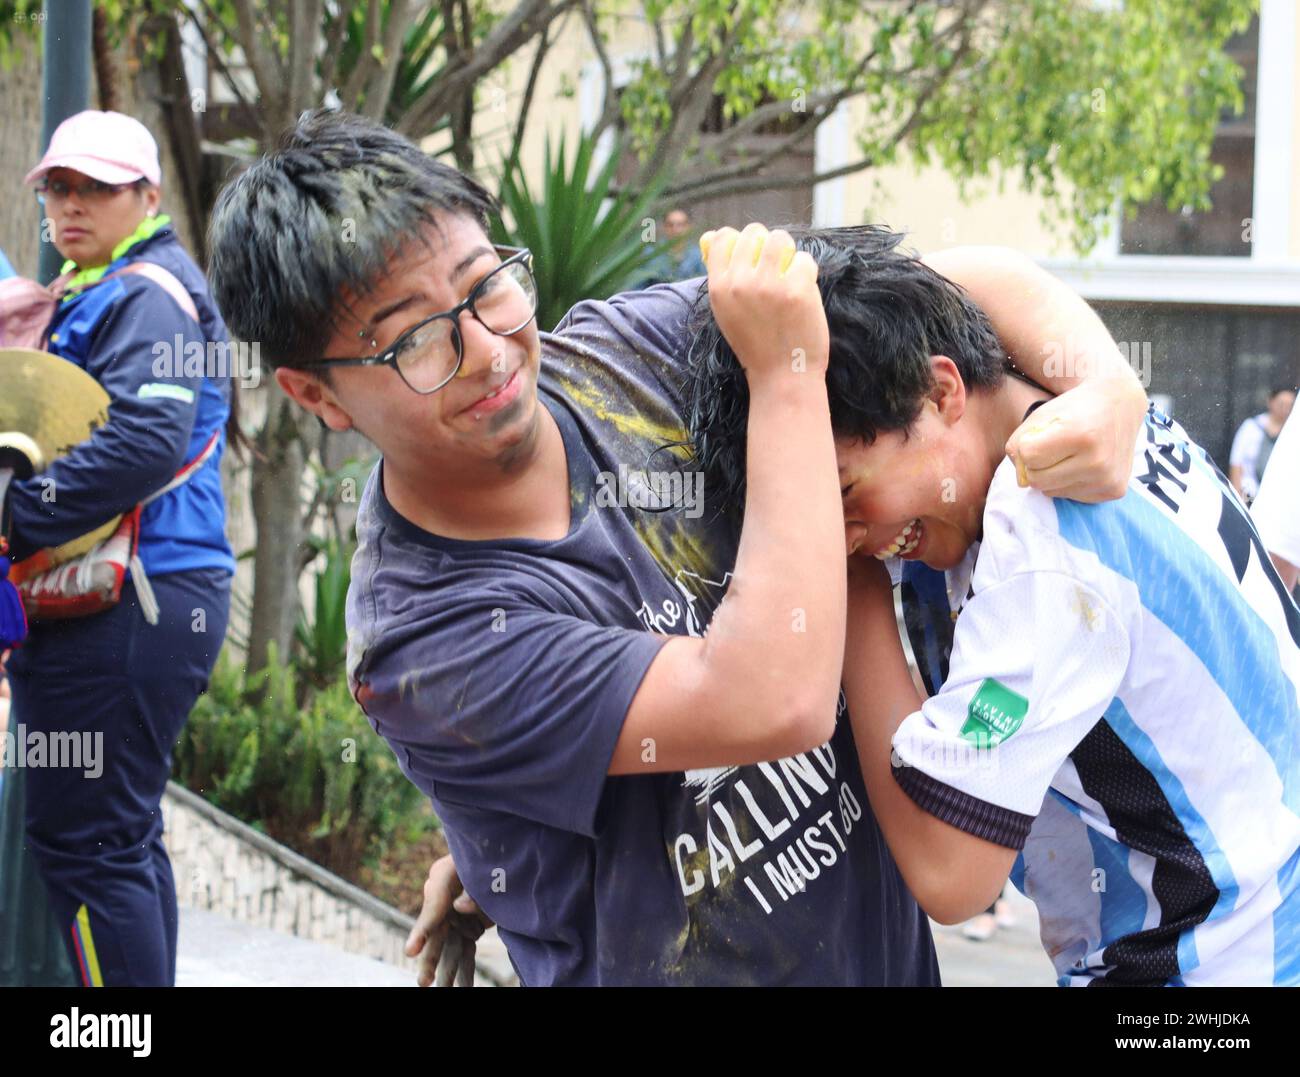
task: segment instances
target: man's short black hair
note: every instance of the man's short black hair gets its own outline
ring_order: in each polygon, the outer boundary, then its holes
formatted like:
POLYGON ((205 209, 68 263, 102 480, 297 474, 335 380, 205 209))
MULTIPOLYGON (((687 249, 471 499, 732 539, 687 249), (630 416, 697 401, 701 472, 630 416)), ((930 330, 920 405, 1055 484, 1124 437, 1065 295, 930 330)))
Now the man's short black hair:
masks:
MULTIPOLYGON (((992 389, 1002 384, 1009 362, 986 316, 960 288, 899 247, 904 237, 878 225, 816 230, 789 229, 799 250, 810 253, 819 266, 818 282, 827 315, 830 345, 827 385, 834 436, 872 442, 878 433, 909 429, 933 385, 930 357, 944 354, 953 361, 968 389, 992 389)), ((748 387, 743 368, 718 328, 708 303, 706 284, 695 306, 684 396, 687 424, 696 463, 705 473, 705 489, 724 514, 738 520, 744 505, 748 387)))
POLYGON ((209 238, 211 291, 231 332, 241 340, 256 341, 272 367, 321 358, 325 345, 341 323, 339 299, 344 290, 358 296, 373 292, 391 258, 412 240, 424 237, 425 225, 439 226, 439 214, 464 214, 486 229, 497 202, 476 180, 428 156, 408 139, 369 119, 340 111, 320 109, 304 113, 271 151, 221 191, 212 216, 209 238))

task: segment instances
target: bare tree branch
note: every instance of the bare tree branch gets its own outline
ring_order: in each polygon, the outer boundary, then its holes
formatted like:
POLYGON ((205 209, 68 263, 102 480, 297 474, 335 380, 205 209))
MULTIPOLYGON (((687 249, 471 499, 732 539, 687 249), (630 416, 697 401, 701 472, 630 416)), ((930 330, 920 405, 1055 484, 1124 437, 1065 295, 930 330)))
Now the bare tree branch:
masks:
POLYGON ((694 50, 694 40, 693 21, 688 18, 685 22, 681 37, 675 50, 670 72, 670 99, 679 101, 684 86, 689 79, 691 58, 694 50))
MULTIPOLYGON (((453 155, 461 171, 473 171, 474 155, 472 136, 474 116, 474 82, 465 86, 459 94, 456 105, 453 109, 451 126, 453 155)), ((460 52, 462 56, 471 55, 473 48, 473 24, 467 0, 456 0, 460 14, 460 52)))
POLYGON ((263 138, 269 138, 269 133, 260 110, 245 96, 238 82, 224 61, 221 49, 216 46, 209 35, 208 26, 215 25, 221 34, 229 34, 229 29, 223 25, 206 0, 202 0, 205 17, 202 21, 193 9, 186 6, 185 11, 200 35, 204 43, 206 55, 215 62, 222 76, 232 92, 258 125, 263 138))
MULTIPOLYGON (((823 109, 828 116, 841 102, 861 94, 860 81, 880 51, 873 45, 861 58, 839 88, 810 98, 805 104, 815 112, 823 109)), ((715 151, 722 151, 767 122, 784 114, 790 107, 787 101, 775 101, 757 108, 722 132, 710 147, 715 151)), ((962 18, 956 20, 935 37, 936 43, 961 31, 970 13, 966 6, 962 18)), ((905 19, 911 17, 921 0, 912 0, 899 17, 905 19)), ((914 67, 895 73, 897 77, 903 77, 917 69, 914 67)), ((983 6, 985 0, 977 0, 978 6, 983 6)))
POLYGON ((583 4, 582 12, 589 39, 596 54, 602 70, 604 83, 601 113, 590 132, 591 138, 597 138, 608 128, 617 122, 619 110, 617 90, 612 65, 600 33, 594 3, 589 0, 583 4))
POLYGON ((326 36, 325 47, 321 63, 321 91, 323 95, 336 88, 335 83, 342 54, 342 43, 347 31, 349 20, 349 12, 340 6, 337 16, 333 18, 326 36))
POLYGON ((320 38, 323 13, 323 0, 295 0, 289 12, 289 46, 287 87, 288 109, 293 115, 317 103, 314 83, 317 51, 320 38))
MULTIPOLYGON (((733 7, 732 25, 717 49, 694 74, 673 91, 670 97, 672 120, 669 132, 661 138, 650 156, 639 169, 635 186, 645 186, 662 171, 666 163, 680 156, 695 137, 712 101, 712 86, 718 74, 730 60, 733 48, 748 24, 748 14, 733 7)), ((694 40, 688 23, 682 37, 683 43, 694 40)), ((679 69, 688 71, 690 63, 679 54, 679 69)))
MULTIPOLYGON (((742 176, 714 183, 707 177, 683 184, 671 185, 665 191, 665 196, 680 195, 689 191, 695 199, 716 198, 725 195, 761 190, 776 190, 804 186, 814 187, 820 183, 854 173, 873 166, 879 159, 879 154, 868 154, 857 161, 815 174, 811 177, 794 175, 779 177, 754 175, 742 176)), ((965 34, 955 54, 954 62, 947 70, 936 75, 916 97, 906 120, 888 137, 880 142, 881 147, 891 148, 900 144, 919 124, 925 106, 942 85, 950 79, 958 61, 969 48, 970 36, 965 34)))
POLYGON ((358 110, 362 93, 378 62, 373 55, 374 50, 379 43, 381 26, 382 0, 368 0, 365 26, 361 50, 354 67, 340 93, 341 98, 345 107, 354 111, 358 110))
POLYGON ((108 19, 106 11, 101 5, 95 4, 92 8, 92 54, 99 108, 105 111, 117 111, 119 107, 117 77, 108 35, 108 19))
POLYGON ((288 117, 285 105, 285 93, 283 81, 278 78, 278 64, 271 51, 267 49, 258 32, 259 18, 249 0, 233 0, 237 19, 237 39, 252 72, 262 100, 268 103, 267 127, 274 132, 287 124, 288 117))
MULTIPOLYGON (((690 194, 696 197, 712 197, 715 192, 729 190, 729 180, 755 175, 768 165, 808 140, 841 102, 860 95, 864 92, 858 82, 877 53, 873 47, 856 66, 852 75, 840 89, 814 99, 815 122, 808 120, 792 133, 757 156, 722 169, 713 169, 706 174, 688 178, 672 186, 669 193, 679 196, 690 194)), ((987 0, 965 0, 960 17, 956 18, 933 40, 937 43, 955 35, 961 38, 952 64, 921 92, 917 100, 921 105, 958 69, 959 61, 968 51, 973 34, 978 27, 975 16, 985 5, 987 0)), ((760 124, 748 122, 760 113, 769 118, 783 114, 790 106, 781 100, 759 108, 714 140, 709 150, 714 153, 723 152, 738 140, 737 130, 751 131, 760 124)), ((929 64, 916 64, 890 73, 891 78, 900 81, 920 71, 931 69, 929 64)), ((896 143, 911 130, 910 126, 893 138, 896 143)))
POLYGON ((373 119, 382 120, 390 100, 400 64, 403 40, 408 27, 408 16, 410 9, 410 0, 390 0, 388 20, 382 44, 383 60, 367 85, 363 113, 373 119))
MULTIPOLYGON (((666 67, 668 62, 666 42, 662 20, 658 18, 646 18, 652 29, 657 61, 661 69, 666 67)), ((644 3, 642 9, 644 14, 644 3)))
MULTIPOLYGON (((550 46, 550 25, 542 30, 536 53, 531 65, 511 143, 511 148, 505 170, 507 174, 512 173, 518 162, 535 91, 542 64, 550 46)), ((562 26, 557 29, 562 31, 562 26)))
POLYGON ((491 71, 506 58, 525 45, 556 18, 577 4, 580 0, 558 0, 553 5, 544 0, 525 0, 498 24, 478 47, 449 58, 445 75, 421 103, 408 111, 399 124, 399 130, 404 134, 417 136, 431 128, 438 118, 450 112, 453 104, 482 77, 491 71))
MULTIPOLYGON (((757 157, 745 160, 727 168, 713 169, 706 175, 679 185, 675 193, 682 194, 694 187, 711 185, 738 176, 754 174, 808 140, 842 102, 861 95, 864 91, 860 88, 850 91, 846 89, 823 96, 811 117, 788 136, 770 147, 757 157)), ((709 147, 710 153, 715 155, 734 145, 736 139, 731 136, 733 128, 713 141, 709 147)), ((892 73, 899 81, 923 68, 917 65, 892 73)), ((776 115, 784 113, 790 106, 785 102, 774 102, 763 109, 777 108, 776 115)))

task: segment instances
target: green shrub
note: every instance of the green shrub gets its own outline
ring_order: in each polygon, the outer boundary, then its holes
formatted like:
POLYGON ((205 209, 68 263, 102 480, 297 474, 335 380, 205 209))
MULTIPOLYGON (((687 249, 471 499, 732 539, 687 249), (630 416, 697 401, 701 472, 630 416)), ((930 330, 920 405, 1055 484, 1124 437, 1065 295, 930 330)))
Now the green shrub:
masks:
POLYGON ((426 840, 439 825, 426 798, 402 774, 388 746, 375 734, 341 679, 317 691, 303 691, 297 669, 273 656, 267 668, 251 678, 223 652, 213 674, 208 692, 198 699, 177 746, 173 771, 175 779, 216 805, 341 876, 355 881, 362 868, 374 868, 393 848, 426 840))

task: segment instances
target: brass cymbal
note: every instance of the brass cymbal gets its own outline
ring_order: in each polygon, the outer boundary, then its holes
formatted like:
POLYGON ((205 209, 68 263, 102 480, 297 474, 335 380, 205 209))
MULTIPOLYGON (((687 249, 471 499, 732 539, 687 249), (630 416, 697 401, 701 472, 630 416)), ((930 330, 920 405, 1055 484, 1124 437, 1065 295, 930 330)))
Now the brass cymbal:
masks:
MULTIPOLYGON (((97 381, 76 364, 47 352, 20 348, 0 348, 0 443, 16 446, 34 443, 43 459, 32 462, 37 473, 87 439, 108 420, 110 398, 97 381), (5 439, 6 433, 24 436, 5 439)), ((49 564, 54 565, 84 552, 116 528, 120 515, 86 535, 48 552, 49 564)))

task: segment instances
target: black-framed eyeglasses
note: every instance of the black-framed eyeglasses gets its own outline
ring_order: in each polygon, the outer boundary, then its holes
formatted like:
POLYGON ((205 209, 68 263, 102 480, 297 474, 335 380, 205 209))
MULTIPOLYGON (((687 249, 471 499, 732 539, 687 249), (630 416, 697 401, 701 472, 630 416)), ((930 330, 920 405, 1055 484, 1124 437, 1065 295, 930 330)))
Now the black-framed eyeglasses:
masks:
POLYGON ((100 200, 120 193, 131 188, 143 185, 144 179, 122 184, 109 184, 96 179, 89 179, 80 183, 70 183, 65 180, 54 180, 44 179, 35 186, 35 195, 39 204, 43 206, 50 197, 60 200, 66 199, 70 193, 76 193, 80 200, 100 200))
POLYGON ((532 253, 526 248, 494 246, 496 253, 504 259, 472 288, 465 300, 452 309, 429 316, 400 334, 388 349, 377 355, 354 358, 325 358, 292 364, 298 369, 344 366, 386 365, 393 367, 409 388, 423 396, 442 388, 455 377, 463 361, 463 343, 459 326, 459 315, 466 310, 482 325, 495 335, 510 336, 523 330, 535 317, 538 301, 536 284, 532 272, 532 253))

